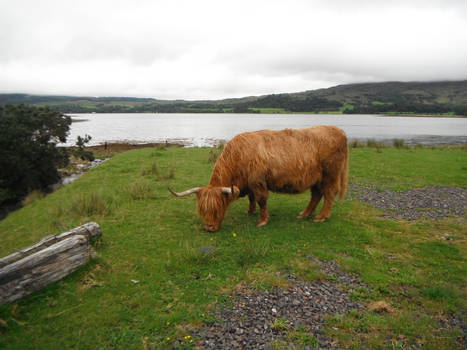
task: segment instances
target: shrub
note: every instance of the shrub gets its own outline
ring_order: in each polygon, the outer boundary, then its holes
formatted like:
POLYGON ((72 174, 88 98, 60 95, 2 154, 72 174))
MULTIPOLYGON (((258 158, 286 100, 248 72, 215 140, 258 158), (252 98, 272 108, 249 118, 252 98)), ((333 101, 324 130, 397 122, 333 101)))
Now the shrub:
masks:
POLYGON ((141 176, 149 176, 153 175, 154 176, 159 180, 164 180, 171 179, 175 178, 175 168, 171 165, 169 165, 165 167, 159 167, 155 158, 151 166, 152 167, 146 168, 148 167, 141 167, 140 172, 139 172, 141 176))
POLYGON ((375 145, 376 151, 379 153, 381 153, 383 148, 385 148, 385 145, 381 142, 376 142, 375 145))
POLYGON ((359 140, 354 140, 350 143, 350 147, 353 148, 360 148, 365 146, 365 144, 359 140))
POLYGON ((84 193, 77 196, 72 200, 71 209, 72 213, 76 214, 83 217, 89 217, 95 215, 100 215, 104 216, 110 213, 110 205, 108 200, 105 200, 100 192, 92 192, 90 193, 84 193))
POLYGON ((393 145, 394 147, 399 149, 402 148, 406 148, 406 147, 405 143, 403 139, 394 139, 393 141, 393 145))
POLYGON ((129 194, 131 199, 136 200, 140 200, 151 199, 155 198, 155 193, 153 188, 150 182, 146 180, 140 179, 129 185, 127 190, 129 194))
POLYGON ((159 174, 159 170, 156 159, 154 159, 153 162, 149 168, 147 167, 142 166, 140 170, 140 175, 143 176, 148 176, 152 175, 156 176, 159 174))
POLYGON ((166 180, 175 178, 175 168, 171 165, 168 166, 161 169, 161 173, 159 174, 158 179, 166 180))
POLYGON ((211 163, 215 163, 217 159, 222 152, 225 146, 225 144, 221 142, 222 143, 216 144, 218 145, 210 149, 208 156, 208 162, 211 163))
POLYGON ((211 149, 208 154, 208 163, 215 163, 219 155, 219 154, 212 149, 211 149))

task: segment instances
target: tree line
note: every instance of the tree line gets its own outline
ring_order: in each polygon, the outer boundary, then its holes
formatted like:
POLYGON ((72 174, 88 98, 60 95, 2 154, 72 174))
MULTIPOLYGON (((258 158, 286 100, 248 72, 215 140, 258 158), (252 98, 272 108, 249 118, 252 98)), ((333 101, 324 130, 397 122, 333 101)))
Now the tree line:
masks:
POLYGON ((269 95, 248 101, 240 102, 224 102, 220 101, 194 102, 187 101, 165 102, 143 102, 127 104, 111 103, 101 103, 93 105, 77 103, 58 104, 54 106, 64 113, 88 113, 92 112, 101 113, 233 113, 259 113, 258 109, 265 108, 281 109, 285 112, 310 112, 314 113, 343 111, 343 113, 354 114, 408 113, 435 114, 453 113, 459 115, 467 115, 467 105, 463 105, 433 102, 431 103, 421 102, 416 99, 411 100, 405 96, 381 98, 379 104, 369 100, 360 100, 347 102, 351 108, 347 108, 347 104, 335 100, 311 95, 300 98, 286 94, 278 94, 276 95, 269 95))

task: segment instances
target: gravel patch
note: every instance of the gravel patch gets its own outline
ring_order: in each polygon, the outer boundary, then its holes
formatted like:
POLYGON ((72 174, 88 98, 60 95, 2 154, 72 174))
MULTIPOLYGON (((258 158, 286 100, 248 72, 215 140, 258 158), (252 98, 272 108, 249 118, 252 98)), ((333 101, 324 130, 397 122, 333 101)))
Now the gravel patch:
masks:
POLYGON ((322 349, 336 348, 334 343, 323 334, 322 330, 326 316, 337 314, 346 314, 350 309, 362 310, 363 306, 358 302, 351 300, 349 296, 356 288, 368 288, 357 276, 340 271, 336 263, 323 261, 310 257, 308 258, 319 264, 323 273, 332 276, 332 280, 320 280, 312 282, 304 282, 296 279, 292 274, 287 277, 292 283, 292 287, 285 289, 275 288, 271 290, 241 290, 231 296, 232 308, 223 307, 216 316, 219 321, 212 324, 199 331, 194 331, 193 335, 201 339, 197 346, 204 349, 272 349, 274 341, 284 341, 292 347, 293 339, 288 339, 287 335, 298 329, 314 336, 313 343, 313 349, 317 346, 322 349))
MULTIPOLYGON (((371 288, 361 281, 359 276, 343 272, 335 262, 329 261, 322 261, 309 255, 308 259, 320 265, 321 271, 327 276, 327 280, 319 280, 312 282, 299 281, 293 274, 287 276, 292 285, 287 289, 275 288, 271 290, 252 290, 245 288, 236 292, 230 296, 231 307, 222 306, 216 313, 216 322, 207 325, 201 329, 192 329, 191 335, 198 339, 197 349, 259 349, 272 350, 276 341, 290 349, 339 349, 339 344, 333 339, 326 337, 323 331, 326 317, 338 314, 345 314, 352 310, 365 311, 366 307, 358 301, 351 300, 350 295, 355 290, 367 290, 371 288), (307 344, 302 342, 305 335, 307 344)), ((467 327, 464 321, 466 313, 457 314, 450 314, 435 318, 441 329, 448 330, 456 329, 461 332, 457 339, 458 344, 465 347, 467 339, 466 335, 467 327)), ((424 346, 420 344, 413 344, 407 348, 416 349, 424 346)), ((387 345, 391 345, 392 338, 388 335, 387 345)))
MULTIPOLYGON (((278 341, 287 343, 288 348, 323 349, 334 349, 340 347, 335 341, 325 336, 323 330, 326 317, 337 314, 345 314, 353 309, 362 311, 366 308, 357 301, 351 300, 350 295, 354 290, 369 288, 358 276, 341 271, 336 263, 331 261, 322 261, 310 256, 308 258, 319 265, 322 272, 326 275, 328 279, 311 282, 300 281, 293 275, 286 276, 293 285, 287 289, 257 290, 243 289, 230 296, 231 307, 221 307, 216 314, 217 321, 199 330, 193 330, 192 335, 199 339, 198 348, 203 349, 273 349, 273 344, 278 341), (300 344, 290 335, 299 330, 314 337, 309 345, 300 344)), ((364 186, 352 184, 350 186, 352 196, 383 210, 385 217, 412 220, 423 218, 437 219, 449 216, 464 216, 467 206, 467 189, 455 187, 439 186, 411 190, 404 192, 378 191, 375 186, 364 186)), ((454 315, 448 315, 438 321, 441 328, 460 330, 464 334, 459 340, 464 345, 466 326, 461 317, 454 315)), ((415 344, 411 348, 418 348, 415 344)))
POLYGON ((388 190, 383 191, 379 191, 372 185, 362 186, 364 185, 351 184, 350 187, 352 197, 357 198, 378 208, 384 211, 384 217, 391 218, 401 218, 409 220, 414 220, 422 218, 437 219, 443 218, 449 216, 464 216, 467 208, 467 189, 456 187, 438 186, 423 188, 411 189, 405 192, 396 192, 388 190))
POLYGON ((437 318, 441 329, 445 329, 450 330, 456 329, 461 332, 457 339, 457 343, 465 349, 467 349, 467 324, 464 322, 467 318, 467 312, 462 311, 458 314, 451 314, 443 317, 437 318))

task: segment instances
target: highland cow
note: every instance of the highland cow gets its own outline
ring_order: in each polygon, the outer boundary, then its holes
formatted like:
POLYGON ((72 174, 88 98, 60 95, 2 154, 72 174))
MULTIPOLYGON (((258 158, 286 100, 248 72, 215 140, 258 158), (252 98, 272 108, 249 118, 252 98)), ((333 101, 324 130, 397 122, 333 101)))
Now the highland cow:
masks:
POLYGON ((307 218, 312 214, 323 196, 325 205, 314 219, 315 222, 322 222, 330 217, 333 204, 336 196, 343 197, 346 192, 348 177, 348 151, 346 134, 340 129, 333 126, 317 126, 304 129, 287 129, 278 131, 266 130, 241 133, 228 142, 215 164, 209 185, 195 188, 179 193, 169 190, 173 194, 180 197, 196 193, 198 201, 198 211, 204 222, 206 231, 215 231, 219 229, 229 204, 240 197, 248 195, 249 201, 248 214, 255 214, 257 202, 260 208, 260 217, 257 225, 262 226, 268 223, 269 217, 267 202, 269 191, 281 193, 298 194, 310 189, 311 197, 309 204, 297 218, 307 218))

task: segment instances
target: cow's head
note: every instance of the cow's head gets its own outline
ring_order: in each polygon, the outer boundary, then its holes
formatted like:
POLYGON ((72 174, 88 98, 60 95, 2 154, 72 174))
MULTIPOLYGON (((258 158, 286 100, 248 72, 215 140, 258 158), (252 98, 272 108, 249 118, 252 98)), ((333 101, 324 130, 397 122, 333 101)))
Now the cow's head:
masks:
POLYGON ((209 185, 204 187, 196 187, 183 192, 178 193, 173 191, 169 188, 170 192, 177 197, 181 197, 196 193, 198 201, 198 213, 203 219, 206 230, 212 232, 217 231, 220 227, 226 211, 230 203, 239 197, 240 191, 237 186, 225 187, 218 187, 209 185))

